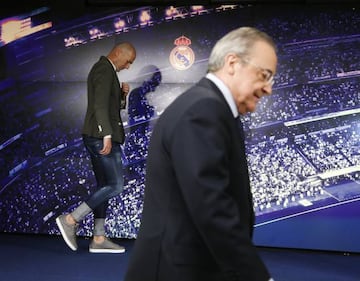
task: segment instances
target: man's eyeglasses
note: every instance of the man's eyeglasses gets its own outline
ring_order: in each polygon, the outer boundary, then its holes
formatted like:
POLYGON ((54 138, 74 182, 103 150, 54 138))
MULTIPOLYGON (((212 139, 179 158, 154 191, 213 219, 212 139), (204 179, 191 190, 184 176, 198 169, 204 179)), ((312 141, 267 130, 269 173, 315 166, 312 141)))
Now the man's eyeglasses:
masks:
POLYGON ((254 63, 249 59, 245 59, 241 58, 241 60, 245 63, 249 64, 253 66, 259 70, 261 71, 263 78, 266 82, 268 84, 271 86, 273 86, 274 82, 274 74, 271 70, 263 68, 258 65, 254 63))

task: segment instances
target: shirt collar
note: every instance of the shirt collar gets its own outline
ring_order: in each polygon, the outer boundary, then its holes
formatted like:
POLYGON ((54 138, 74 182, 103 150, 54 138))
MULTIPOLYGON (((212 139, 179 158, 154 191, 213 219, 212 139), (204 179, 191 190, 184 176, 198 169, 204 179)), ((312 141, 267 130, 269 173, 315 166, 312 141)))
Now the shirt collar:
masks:
POLYGON ((112 61, 108 58, 107 58, 109 62, 110 62, 116 72, 116 67, 112 61))
POLYGON ((234 118, 237 118, 239 115, 234 99, 229 89, 224 83, 224 82, 215 75, 212 73, 207 73, 206 76, 206 78, 212 81, 219 89, 223 95, 233 114, 234 118))

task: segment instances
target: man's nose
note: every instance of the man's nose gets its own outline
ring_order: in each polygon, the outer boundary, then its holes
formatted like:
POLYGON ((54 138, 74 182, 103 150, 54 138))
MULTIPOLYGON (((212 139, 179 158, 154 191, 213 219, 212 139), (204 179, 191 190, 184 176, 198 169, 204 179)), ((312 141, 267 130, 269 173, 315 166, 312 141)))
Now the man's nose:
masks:
POLYGON ((262 89, 264 94, 267 95, 271 95, 272 93, 272 85, 268 83, 266 83, 262 89))

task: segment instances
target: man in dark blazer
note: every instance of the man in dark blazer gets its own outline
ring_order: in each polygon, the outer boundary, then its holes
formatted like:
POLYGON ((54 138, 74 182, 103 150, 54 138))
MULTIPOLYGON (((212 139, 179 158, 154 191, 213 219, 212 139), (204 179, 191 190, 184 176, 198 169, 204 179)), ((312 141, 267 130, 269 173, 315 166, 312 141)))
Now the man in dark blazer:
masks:
POLYGON ((216 43, 210 55, 207 75, 195 85, 177 98, 163 113, 156 124, 152 134, 147 162, 145 197, 140 229, 130 259, 125 281, 260 281, 272 280, 268 271, 260 258, 252 241, 254 214, 245 151, 243 132, 237 117, 241 114, 254 111, 260 98, 272 92, 273 76, 276 71, 277 60, 275 44, 268 35, 253 28, 244 27, 232 31, 216 43))
POLYGON ((105 218, 109 199, 119 194, 123 189, 123 175, 120 143, 121 145, 124 141, 124 130, 120 114, 120 110, 125 108, 126 102, 126 96, 129 91, 129 85, 125 83, 120 84, 116 73, 124 69, 128 69, 136 57, 136 51, 132 44, 127 42, 116 45, 107 56, 101 56, 99 60, 94 64, 88 76, 87 84, 88 92, 88 104, 82 133, 85 147, 89 153, 97 183, 98 190, 90 195, 88 199, 80 204, 77 208, 70 213, 66 213, 56 218, 56 222, 65 241, 72 250, 77 250, 76 234, 78 223, 88 215, 92 211, 94 215, 94 224, 93 239, 89 247, 90 253, 122 253, 126 250, 121 246, 114 243, 105 237, 105 218))

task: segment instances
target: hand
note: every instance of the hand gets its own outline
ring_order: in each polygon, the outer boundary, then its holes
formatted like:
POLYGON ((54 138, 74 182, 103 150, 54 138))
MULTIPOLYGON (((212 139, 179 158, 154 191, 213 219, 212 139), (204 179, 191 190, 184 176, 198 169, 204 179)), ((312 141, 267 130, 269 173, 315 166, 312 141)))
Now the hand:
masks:
POLYGON ((125 95, 126 96, 129 92, 130 88, 128 83, 123 82, 121 87, 122 91, 125 95))
POLYGON ((99 153, 103 155, 107 155, 111 152, 112 146, 111 138, 103 138, 103 146, 102 150, 99 151, 99 153))

